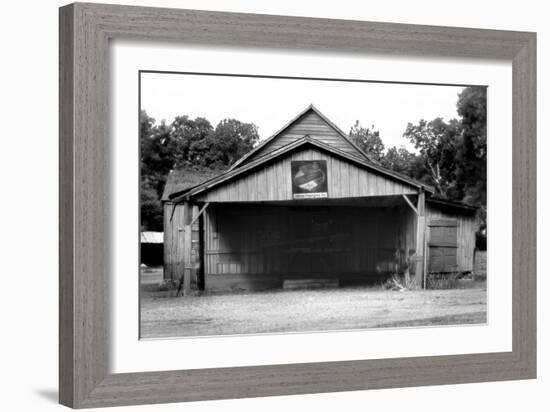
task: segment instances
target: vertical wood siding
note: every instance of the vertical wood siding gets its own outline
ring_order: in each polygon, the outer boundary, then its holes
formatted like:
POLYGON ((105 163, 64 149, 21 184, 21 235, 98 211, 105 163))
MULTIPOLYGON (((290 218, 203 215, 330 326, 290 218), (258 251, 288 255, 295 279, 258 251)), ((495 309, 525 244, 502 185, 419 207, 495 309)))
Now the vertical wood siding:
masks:
POLYGON ((318 115, 314 111, 309 111, 279 135, 251 156, 246 162, 248 162, 270 153, 279 148, 295 141, 307 135, 312 137, 352 155, 360 160, 364 160, 362 154, 358 152, 356 148, 318 115))
POLYGON ((298 160, 323 160, 327 161, 328 198, 341 198, 406 194, 416 194, 415 188, 401 182, 354 165, 344 160, 339 159, 314 148, 304 148, 303 150, 294 152, 288 156, 240 178, 231 182, 225 183, 203 194, 197 196, 197 201, 220 202, 261 201, 275 201, 292 200, 291 167, 291 161, 298 160))
MULTIPOLYGON (((457 259, 458 271, 465 272, 473 271, 475 240, 475 233, 477 229, 474 215, 448 211, 433 204, 427 204, 427 211, 428 225, 432 220, 447 219, 452 219, 457 221, 457 259)), ((430 242, 430 232, 428 229, 427 233, 428 237, 427 241, 430 242)))
POLYGON ((207 288, 214 289, 225 282, 238 284, 252 280, 269 285, 275 285, 292 276, 311 276, 336 275, 341 279, 373 276, 379 263, 393 260, 397 248, 404 264, 406 250, 414 254, 416 216, 407 205, 389 208, 340 206, 322 207, 292 207, 284 206, 215 204, 207 209, 205 219, 205 275, 207 288), (321 223, 329 225, 326 233, 313 234, 305 244, 300 241, 298 222, 314 214, 321 223), (293 251, 308 250, 311 261, 309 268, 299 268, 300 263, 293 258, 293 251), (304 270, 308 273, 299 273, 304 270))
POLYGON ((183 256, 183 236, 184 216, 182 204, 176 205, 174 210, 172 203, 164 203, 164 210, 164 279, 178 279, 183 272, 184 265, 183 256))
MULTIPOLYGON (((394 260, 395 251, 399 250, 401 264, 405 264, 406 250, 412 256, 415 252, 416 216, 407 205, 376 207, 331 206, 315 207, 232 204, 211 204, 204 213, 204 271, 207 287, 225 278, 232 279, 237 283, 245 278, 249 283, 251 278, 261 285, 276 287, 285 277, 296 273, 295 262, 289 252, 295 245, 297 235, 296 222, 308 215, 314 214, 330 222, 330 236, 334 237, 334 243, 314 246, 324 248, 323 261, 310 269, 320 273, 337 274, 342 278, 348 276, 369 276, 376 272, 376 265, 394 260)), ((164 279, 179 279, 184 268, 183 248, 183 209, 181 205, 176 206, 171 223, 172 204, 165 204, 164 254, 165 258, 164 279)), ((459 271, 472 271, 473 267, 476 228, 474 216, 450 212, 428 204, 426 210, 428 222, 441 219, 452 219, 457 221, 457 262, 459 271)), ((198 269, 200 260, 199 225, 198 219, 193 226, 193 265, 198 269)), ((193 206, 193 216, 197 215, 199 207, 193 206)), ((414 264, 410 270, 414 274, 414 264)))
MULTIPOLYGON (((170 203, 164 203, 164 265, 163 269, 164 275, 164 279, 178 280, 183 273, 184 267, 184 209, 183 204, 176 205, 172 216, 173 205, 170 203)), ((200 261, 199 220, 197 219, 192 228, 192 258, 193 266, 197 269, 200 261)), ((193 206, 191 210, 194 218, 198 213, 198 206, 193 206)))

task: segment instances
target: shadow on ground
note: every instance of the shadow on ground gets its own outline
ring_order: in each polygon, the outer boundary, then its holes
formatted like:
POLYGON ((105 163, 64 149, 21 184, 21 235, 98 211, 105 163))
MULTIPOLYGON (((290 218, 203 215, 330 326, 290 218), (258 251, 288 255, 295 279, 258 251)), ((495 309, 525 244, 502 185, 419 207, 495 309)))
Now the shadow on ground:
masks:
POLYGON ((50 402, 55 403, 57 404, 59 401, 59 397, 58 390, 56 389, 39 389, 35 391, 36 394, 42 398, 50 402))

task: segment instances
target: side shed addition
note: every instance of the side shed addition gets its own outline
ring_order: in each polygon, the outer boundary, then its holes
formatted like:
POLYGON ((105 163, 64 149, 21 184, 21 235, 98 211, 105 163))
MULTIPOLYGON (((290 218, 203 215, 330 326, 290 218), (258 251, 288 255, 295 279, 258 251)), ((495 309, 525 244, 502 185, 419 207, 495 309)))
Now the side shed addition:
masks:
POLYGON ((310 105, 305 111, 238 161, 231 169, 194 186, 164 195, 165 227, 165 278, 184 279, 184 289, 187 293, 192 287, 214 291, 291 287, 306 283, 319 283, 333 286, 375 282, 390 273, 408 268, 412 283, 418 287, 424 287, 426 274, 432 266, 440 271, 471 271, 473 263, 474 215, 475 209, 434 199, 432 188, 382 167, 371 160, 349 140, 347 136, 314 107, 310 105), (449 220, 449 226, 431 226, 445 219, 449 220))

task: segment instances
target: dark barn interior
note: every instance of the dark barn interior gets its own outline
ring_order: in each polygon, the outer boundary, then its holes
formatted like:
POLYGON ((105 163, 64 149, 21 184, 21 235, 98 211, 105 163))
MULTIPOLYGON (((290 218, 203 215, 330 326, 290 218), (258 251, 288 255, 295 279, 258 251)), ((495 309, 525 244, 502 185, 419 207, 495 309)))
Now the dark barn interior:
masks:
POLYGON ((406 253, 413 253, 414 223, 412 212, 402 199, 385 199, 380 199, 381 204, 397 203, 391 207, 378 205, 374 202, 364 202, 368 205, 336 204, 305 205, 264 204, 219 205, 209 208, 205 232, 205 262, 206 286, 211 290, 224 289, 284 287, 291 288, 295 286, 368 284, 380 281, 391 272, 390 262, 400 257, 401 268, 405 263, 406 253))

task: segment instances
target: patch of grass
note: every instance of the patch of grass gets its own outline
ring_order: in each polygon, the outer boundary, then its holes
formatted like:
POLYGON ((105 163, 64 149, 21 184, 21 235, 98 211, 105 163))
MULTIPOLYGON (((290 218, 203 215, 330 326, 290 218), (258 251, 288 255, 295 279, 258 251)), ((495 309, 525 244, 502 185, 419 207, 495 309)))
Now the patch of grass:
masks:
POLYGON ((453 289, 457 287, 459 276, 460 278, 460 273, 446 273, 442 274, 428 274, 426 281, 426 285, 427 289, 453 289))
POLYGON ((394 275, 386 281, 381 284, 381 288, 384 290, 400 291, 401 292, 414 289, 414 281, 411 277, 408 282, 406 280, 404 276, 394 275))

